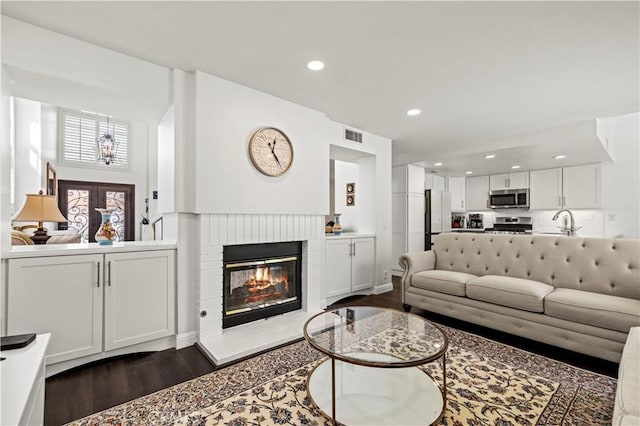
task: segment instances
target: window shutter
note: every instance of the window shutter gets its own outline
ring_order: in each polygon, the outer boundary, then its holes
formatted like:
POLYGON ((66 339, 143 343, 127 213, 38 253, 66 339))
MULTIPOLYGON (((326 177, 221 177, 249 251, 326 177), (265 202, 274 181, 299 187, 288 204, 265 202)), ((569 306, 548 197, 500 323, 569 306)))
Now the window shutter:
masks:
MULTIPOLYGON (((61 110, 62 144, 62 157, 64 162, 97 164, 98 160, 96 140, 107 130, 106 117, 93 114, 67 110, 61 110)), ((112 132, 114 137, 118 143, 117 155, 113 163, 107 167, 124 168, 128 167, 128 138, 129 122, 109 119, 108 131, 112 132)))

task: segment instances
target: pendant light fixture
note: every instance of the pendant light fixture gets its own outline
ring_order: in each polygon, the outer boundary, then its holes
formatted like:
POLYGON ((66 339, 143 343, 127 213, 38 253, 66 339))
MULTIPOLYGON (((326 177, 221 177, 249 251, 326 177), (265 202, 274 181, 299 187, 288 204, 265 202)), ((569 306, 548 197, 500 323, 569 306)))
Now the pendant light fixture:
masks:
POLYGON ((107 116, 106 130, 100 138, 96 139, 97 144, 98 156, 99 161, 103 161, 105 165, 109 165, 115 160, 117 153, 118 143, 114 136, 114 127, 109 128, 109 117, 107 116))

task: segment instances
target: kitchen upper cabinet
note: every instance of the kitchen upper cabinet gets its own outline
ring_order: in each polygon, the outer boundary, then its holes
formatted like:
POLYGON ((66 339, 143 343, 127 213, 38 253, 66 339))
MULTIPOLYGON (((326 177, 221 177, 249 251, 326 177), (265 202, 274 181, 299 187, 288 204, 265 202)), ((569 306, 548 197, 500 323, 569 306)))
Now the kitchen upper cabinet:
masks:
POLYGON ((437 175, 433 173, 425 173, 425 189, 432 189, 430 190, 445 192, 446 190, 446 182, 444 177, 437 175))
POLYGON ((532 171, 530 173, 530 209, 536 209, 540 210, 547 209, 554 209, 561 208, 563 204, 562 201, 563 189, 562 191, 563 174, 562 167, 553 169, 532 171))
POLYGON ((530 209, 553 209, 566 208, 570 209, 601 208, 602 198, 602 173, 600 164, 589 165, 531 171, 530 204, 530 209))
POLYGON ((602 204, 602 177, 601 164, 591 164, 593 165, 576 166, 563 168, 563 177, 562 181, 563 191, 563 206, 570 209, 597 208, 601 208, 602 204))
POLYGON ((476 177, 470 177, 466 178, 466 210, 471 211, 488 210, 489 176, 478 176, 476 177))
POLYGON ((451 195, 451 211, 456 212, 465 211, 465 193, 466 189, 465 184, 465 177, 448 177, 449 191, 451 195))
POLYGON ((416 166, 411 165, 407 165, 407 193, 415 193, 424 194, 425 180, 425 175, 424 168, 416 166))
POLYGON ((490 190, 522 189, 529 188, 529 172, 519 172, 517 173, 499 174, 490 176, 490 190))
POLYGON ((46 364, 51 364, 102 352, 103 300, 103 255, 99 254, 9 259, 8 267, 7 331, 8 335, 30 333, 51 333, 51 340, 47 351, 46 364))

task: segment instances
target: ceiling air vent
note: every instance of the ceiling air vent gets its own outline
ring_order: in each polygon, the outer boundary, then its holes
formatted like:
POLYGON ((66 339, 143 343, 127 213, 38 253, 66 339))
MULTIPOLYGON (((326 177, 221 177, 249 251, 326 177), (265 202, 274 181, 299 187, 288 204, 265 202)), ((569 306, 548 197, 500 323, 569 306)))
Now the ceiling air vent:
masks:
POLYGON ((359 143, 362 143, 363 139, 363 134, 359 132, 345 128, 345 139, 351 141, 359 143))

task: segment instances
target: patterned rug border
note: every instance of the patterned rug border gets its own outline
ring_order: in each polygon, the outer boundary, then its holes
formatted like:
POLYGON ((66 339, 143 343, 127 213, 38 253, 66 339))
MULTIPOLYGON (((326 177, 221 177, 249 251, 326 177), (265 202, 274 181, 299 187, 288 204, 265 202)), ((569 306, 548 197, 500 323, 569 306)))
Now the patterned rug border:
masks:
MULTIPOLYGON (((144 412, 153 417, 153 411, 146 408, 153 399, 167 403, 173 394, 193 393, 196 398, 181 398, 182 405, 171 407, 170 418, 163 418, 164 422, 175 421, 187 414, 207 408, 216 403, 265 383, 290 371, 294 371, 308 364, 325 357, 303 340, 297 339, 289 343, 284 344, 264 352, 222 367, 212 372, 122 403, 73 421, 67 424, 98 424, 91 422, 91 418, 112 417, 126 420, 128 412, 144 412), (203 392, 198 392, 197 384, 201 384, 200 388, 214 386, 217 390, 214 398, 203 392), (266 369, 255 368, 269 362, 272 368, 266 369), (249 371, 260 374, 246 374, 249 371), (227 380, 220 380, 223 375, 227 380), (290 353, 296 353, 293 358, 290 353)), ((516 368, 535 374, 546 376, 554 373, 554 379, 563 384, 556 392, 564 398, 576 398, 577 393, 576 389, 567 389, 567 381, 576 388, 582 387, 599 391, 608 387, 615 389, 615 378, 600 373, 594 372, 542 355, 522 349, 479 335, 440 324, 436 321, 431 321, 444 330, 449 338, 450 346, 456 346, 497 361, 506 362, 516 368)), ((547 423, 562 413, 554 413, 552 409, 539 424, 557 424, 547 423)), ((150 423, 155 419, 150 416, 150 423)))

